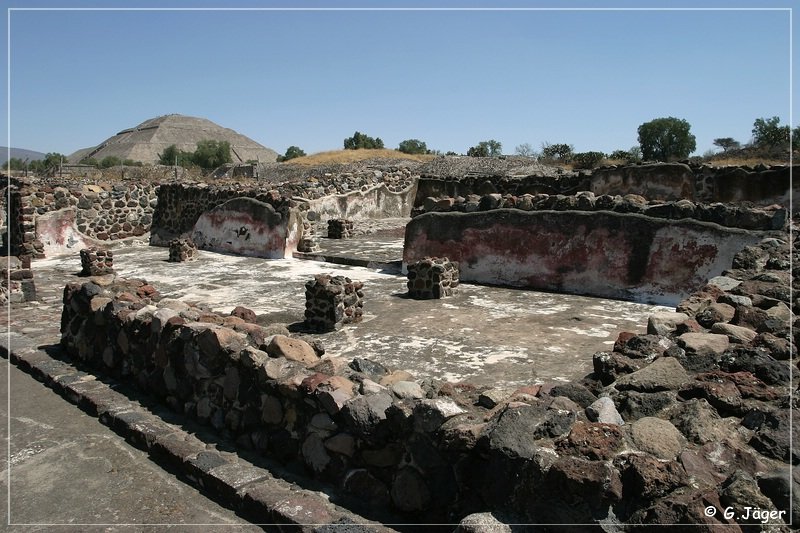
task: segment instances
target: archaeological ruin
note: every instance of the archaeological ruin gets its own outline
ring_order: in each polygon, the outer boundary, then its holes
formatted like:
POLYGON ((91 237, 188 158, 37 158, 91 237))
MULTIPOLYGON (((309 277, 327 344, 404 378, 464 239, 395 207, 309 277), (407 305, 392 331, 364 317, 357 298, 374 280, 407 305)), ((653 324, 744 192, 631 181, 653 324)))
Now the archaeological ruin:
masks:
MULTIPOLYGON (((50 309, 61 335, 51 340, 80 371, 133 386, 176 415, 206 425, 237 449, 262 456, 357 501, 352 512, 401 532, 416 524, 442 524, 441 531, 477 531, 475 522, 510 532, 509 524, 539 525, 537 531, 554 531, 564 524, 602 527, 604 531, 649 531, 658 524, 708 531, 782 531, 800 526, 800 486, 796 389, 798 296, 794 290, 796 251, 792 167, 712 167, 679 163, 634 165, 573 172, 518 161, 441 157, 426 163, 377 161, 343 168, 311 168, 291 177, 262 169, 258 180, 189 182, 168 176, 112 181, 58 178, 10 179, 4 191, 5 243, 9 253, 2 293, 14 313, 27 318, 49 311, 26 303, 46 293, 57 297, 50 309), (745 518, 747 507, 763 510, 770 519, 745 518), (537 367, 547 357, 553 368, 537 367), (705 510, 732 509, 730 515, 705 510)), ((91 401, 92 385, 54 379, 51 385, 125 434, 148 453, 164 454, 170 438, 134 416, 91 401)), ((193 455, 190 478, 237 506, 254 498, 256 482, 227 483, 221 454, 208 463, 193 455)), ((310 508, 305 519, 320 526, 333 516, 310 508)), ((46 370, 46 364, 9 354, 19 366, 46 370)))

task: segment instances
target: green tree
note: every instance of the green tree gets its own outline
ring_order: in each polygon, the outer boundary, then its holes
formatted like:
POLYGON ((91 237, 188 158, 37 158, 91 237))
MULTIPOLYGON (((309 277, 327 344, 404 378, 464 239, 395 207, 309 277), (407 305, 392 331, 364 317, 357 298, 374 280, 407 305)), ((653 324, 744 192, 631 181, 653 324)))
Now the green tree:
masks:
POLYGON ((774 116, 768 119, 760 118, 755 120, 752 131, 753 137, 753 143, 756 147, 763 148, 776 148, 785 149, 789 147, 790 139, 790 128, 788 125, 784 126, 780 126, 780 117, 774 116))
POLYGON ((185 167, 191 166, 193 157, 192 153, 180 150, 174 144, 167 147, 159 156, 159 164, 164 165, 171 166, 176 164, 185 167))
POLYGON ((740 143, 732 138, 728 137, 726 138, 718 138, 713 140, 713 144, 718 147, 722 148, 723 152, 727 152, 730 150, 734 150, 740 148, 740 143))
POLYGON ((356 131, 352 137, 344 139, 344 149, 384 149, 384 142, 379 138, 373 138, 356 131))
POLYGON ((13 158, 13 157, 8 160, 4 166, 6 170, 25 170, 25 163, 22 159, 18 158, 13 158))
POLYGON ((596 167, 604 160, 606 156, 603 152, 589 151, 590 152, 575 153, 572 157, 572 161, 575 169, 592 169, 596 167))
POLYGON ((500 142, 493 140, 483 141, 468 149, 467 155, 473 157, 489 157, 502 155, 502 146, 500 142))
POLYGON ((690 124, 685 120, 671 117, 658 118, 640 125, 638 129, 638 140, 641 147, 643 157, 648 160, 652 160, 668 162, 687 158, 696 148, 696 137, 690 133, 690 124))
POLYGON ((284 156, 278 156, 277 161, 280 162, 287 161, 296 158, 306 156, 306 154, 303 150, 296 146, 290 146, 286 151, 284 156))
POLYGON ((228 141, 202 140, 197 143, 197 147, 193 155, 192 160, 196 165, 204 169, 211 169, 216 168, 224 164, 232 162, 230 144, 228 141))
POLYGON ((399 143, 398 151, 408 154, 424 154, 428 153, 426 143, 417 139, 408 139, 399 143))
POLYGON ((547 159, 567 162, 570 161, 573 155, 573 146, 569 144, 563 143, 552 144, 545 142, 542 146, 542 156, 547 159))
POLYGON ((94 158, 90 157, 85 157, 79 161, 79 164, 92 166, 97 167, 99 166, 99 162, 94 158))
POLYGON ((122 159, 116 156, 107 156, 100 160, 99 165, 100 168, 105 169, 111 168, 113 167, 122 165, 123 162, 122 159))
POLYGON ((616 150, 607 157, 612 160, 622 160, 629 164, 638 162, 642 160, 641 150, 639 146, 635 146, 628 150, 616 150))
POLYGON ((63 162, 67 162, 67 157, 59 153, 52 152, 46 154, 44 159, 31 161, 29 164, 29 169, 37 173, 45 173, 52 169, 58 169, 63 162))

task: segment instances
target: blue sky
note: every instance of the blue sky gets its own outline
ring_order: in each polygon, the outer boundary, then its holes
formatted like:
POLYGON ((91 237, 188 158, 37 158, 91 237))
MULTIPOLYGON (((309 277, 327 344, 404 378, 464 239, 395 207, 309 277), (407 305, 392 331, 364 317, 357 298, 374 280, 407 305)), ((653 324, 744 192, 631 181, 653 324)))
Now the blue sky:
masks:
MULTIPOLYGON (((654 118, 672 116, 688 120, 697 139, 697 155, 713 147, 713 138, 726 137, 749 142, 754 119, 778 115, 784 125, 791 122, 790 57, 790 12, 786 10, 584 10, 580 7, 702 7, 695 2, 507 2, 504 7, 549 7, 557 10, 506 11, 472 10, 438 11, 182 11, 22 10, 31 7, 161 7, 163 3, 4 1, 10 12, 10 41, 10 89, 10 143, 14 147, 66 153, 97 144, 123 129, 159 115, 174 113, 205 117, 282 153, 293 144, 309 153, 342 148, 342 141, 356 130, 383 139, 387 147, 396 147, 403 139, 420 138, 432 149, 462 153, 482 140, 497 139, 510 154, 518 144, 569 143, 578 151, 627 149, 637 144, 637 126, 654 118)), ((270 2, 231 3, 183 1, 171 4, 178 7, 278 7, 270 2)), ((411 3, 359 2, 343 4, 306 2, 283 6, 414 7, 411 3)), ((764 7, 758 1, 702 3, 711 8, 764 7)), ((496 7, 488 2, 422 3, 427 7, 496 7)), ((792 1, 776 0, 769 7, 792 7, 792 1)))

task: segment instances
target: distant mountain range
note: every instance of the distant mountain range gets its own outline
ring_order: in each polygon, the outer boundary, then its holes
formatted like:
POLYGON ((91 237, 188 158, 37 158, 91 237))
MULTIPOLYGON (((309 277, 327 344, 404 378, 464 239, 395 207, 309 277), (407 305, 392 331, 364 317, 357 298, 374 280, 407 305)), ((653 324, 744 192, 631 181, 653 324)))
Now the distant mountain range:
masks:
MULTIPOLYGON (((40 160, 44 159, 46 154, 39 152, 25 149, 15 148, 10 148, 10 158, 18 158, 22 160, 28 159, 29 161, 40 160)), ((0 165, 4 164, 8 159, 8 148, 0 145, 0 165)))

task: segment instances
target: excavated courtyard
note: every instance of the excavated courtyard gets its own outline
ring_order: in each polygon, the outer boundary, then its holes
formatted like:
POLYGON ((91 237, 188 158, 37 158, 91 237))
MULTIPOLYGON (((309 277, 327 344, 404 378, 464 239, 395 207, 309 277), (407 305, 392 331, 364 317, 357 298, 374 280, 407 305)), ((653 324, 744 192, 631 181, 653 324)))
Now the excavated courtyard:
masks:
MULTIPOLYGON (((197 260, 181 263, 168 263, 166 249, 137 243, 118 244, 113 248, 116 276, 145 279, 165 297, 204 304, 214 311, 228 314, 235 306, 244 306, 256 312, 260 324, 282 324, 310 340, 321 340, 330 355, 368 358, 393 368, 404 369, 420 379, 430 378, 481 385, 519 386, 554 380, 566 381, 586 376, 592 369, 592 353, 605 347, 610 350, 620 331, 642 332, 645 328, 648 314, 666 308, 630 302, 461 283, 456 296, 439 300, 414 300, 406 297, 406 277, 398 272, 403 240, 379 232, 342 241, 321 239, 322 250, 316 257, 327 257, 331 262, 295 259, 270 260, 201 251, 197 260), (364 320, 331 333, 319 334, 304 333, 301 326, 305 307, 305 283, 321 272, 342 275, 364 282, 365 299, 364 320), (347 263, 383 265, 383 269, 340 264, 347 263)), ((70 281, 81 281, 78 254, 67 254, 36 261, 36 282, 40 292, 44 285, 61 288, 70 281)), ((40 302, 40 306, 60 308, 61 300, 40 302)))

